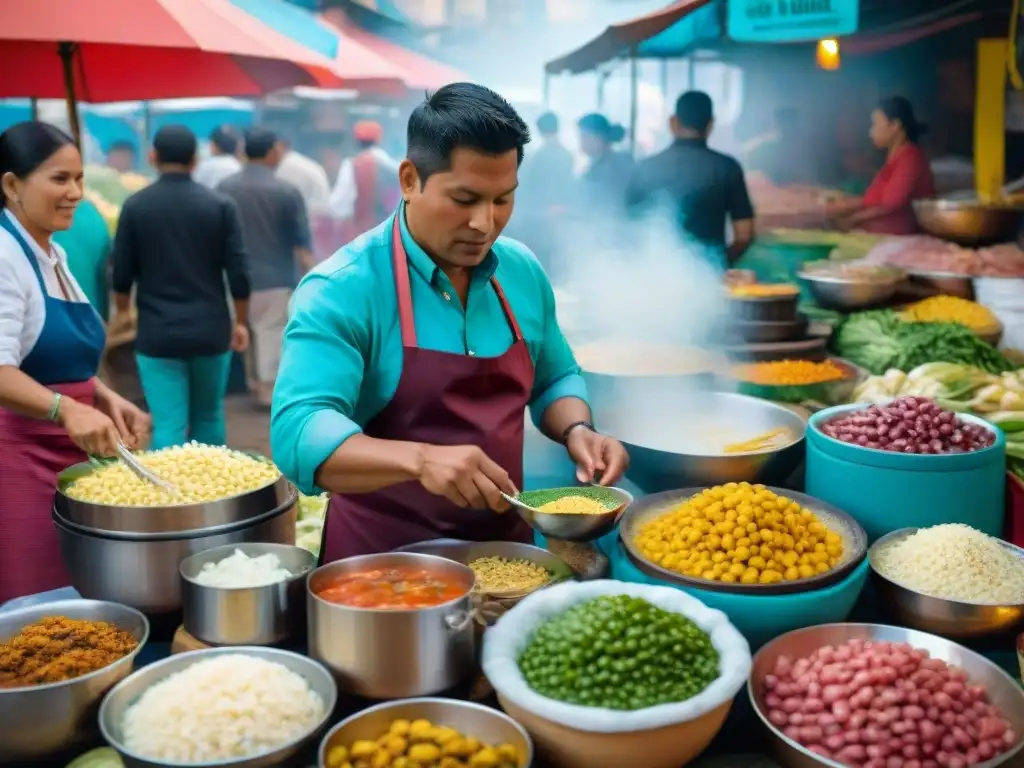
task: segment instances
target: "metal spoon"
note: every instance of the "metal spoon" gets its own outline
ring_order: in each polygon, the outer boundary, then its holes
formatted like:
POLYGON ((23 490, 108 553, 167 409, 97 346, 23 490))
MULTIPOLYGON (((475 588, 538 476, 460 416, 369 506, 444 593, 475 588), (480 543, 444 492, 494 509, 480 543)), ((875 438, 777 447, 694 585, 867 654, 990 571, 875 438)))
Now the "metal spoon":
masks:
POLYGON ((155 474, 141 463, 122 443, 118 442, 117 447, 117 452, 119 457, 132 472, 134 474, 141 479, 174 495, 178 494, 177 488, 155 474))

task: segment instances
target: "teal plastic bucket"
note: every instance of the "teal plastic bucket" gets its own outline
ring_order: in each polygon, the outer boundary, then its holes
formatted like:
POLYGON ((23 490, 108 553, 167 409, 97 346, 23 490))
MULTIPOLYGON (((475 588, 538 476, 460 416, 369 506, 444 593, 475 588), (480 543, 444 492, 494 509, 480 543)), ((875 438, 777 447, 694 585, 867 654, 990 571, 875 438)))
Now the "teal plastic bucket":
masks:
POLYGON ((612 578, 626 582, 668 586, 687 592, 709 607, 722 611, 750 643, 752 650, 789 631, 819 624, 843 622, 849 617, 867 580, 870 568, 866 559, 843 580, 825 588, 802 593, 778 595, 756 595, 708 591, 657 580, 640 571, 629 558, 621 541, 617 541, 611 553, 612 578))
MULTIPOLYGON (((991 447, 970 453, 943 455, 906 454, 869 449, 835 440, 819 431, 822 424, 848 412, 866 408, 861 404, 839 406, 821 411, 811 417, 807 431, 806 492, 851 514, 864 528, 871 543, 894 530, 909 527, 926 527, 948 523, 964 523, 992 536, 999 536, 1003 528, 1005 488, 1005 438, 1001 430, 995 429, 996 441, 991 447)), ((975 416, 961 415, 962 419, 993 428, 975 416)))

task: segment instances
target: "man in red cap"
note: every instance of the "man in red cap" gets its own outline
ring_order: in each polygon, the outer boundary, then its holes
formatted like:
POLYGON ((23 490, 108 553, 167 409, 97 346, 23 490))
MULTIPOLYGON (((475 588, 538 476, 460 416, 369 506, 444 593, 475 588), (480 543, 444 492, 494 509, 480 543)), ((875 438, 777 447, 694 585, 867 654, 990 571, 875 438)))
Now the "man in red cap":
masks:
POLYGON ((379 122, 367 120, 356 122, 352 133, 361 150, 353 159, 343 161, 331 198, 331 208, 334 216, 349 221, 351 235, 346 241, 361 233, 372 229, 390 215, 398 205, 400 194, 397 171, 399 163, 391 158, 380 145, 383 137, 383 130, 379 122))

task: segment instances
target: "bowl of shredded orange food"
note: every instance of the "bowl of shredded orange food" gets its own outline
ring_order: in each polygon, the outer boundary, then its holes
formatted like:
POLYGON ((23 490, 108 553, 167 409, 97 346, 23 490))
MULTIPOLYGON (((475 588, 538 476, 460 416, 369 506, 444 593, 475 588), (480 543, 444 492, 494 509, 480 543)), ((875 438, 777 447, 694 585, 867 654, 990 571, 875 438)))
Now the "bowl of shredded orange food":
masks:
POLYGON ((846 402, 864 373, 850 363, 836 358, 829 358, 823 361, 793 360, 763 361, 739 364, 733 367, 729 377, 740 393, 773 401, 791 403, 803 403, 808 402, 832 405, 846 402))

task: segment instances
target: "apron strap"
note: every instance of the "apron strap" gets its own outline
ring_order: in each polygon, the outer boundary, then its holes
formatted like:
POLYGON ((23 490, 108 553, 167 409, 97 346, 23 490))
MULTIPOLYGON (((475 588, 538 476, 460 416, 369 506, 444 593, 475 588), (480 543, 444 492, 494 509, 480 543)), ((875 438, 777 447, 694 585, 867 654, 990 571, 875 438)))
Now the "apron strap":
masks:
POLYGON ((514 343, 523 340, 523 336, 514 314, 496 277, 492 277, 490 281, 500 302, 514 336, 514 343))
POLYGON ((397 298, 399 317, 403 347, 410 348, 418 347, 417 342, 411 296, 411 287, 406 250, 402 241, 399 217, 403 214, 400 207, 393 218, 391 251, 397 298))
MULTIPOLYGON (((406 251, 402 242, 399 218, 403 213, 400 207, 393 217, 391 254, 395 280, 399 317, 403 347, 418 347, 411 296, 411 285, 406 251)), ((490 282, 498 298, 513 334, 514 342, 523 341, 523 335, 514 314, 496 277, 492 277, 490 282)))
POLYGON ((25 240, 21 233, 9 218, 14 215, 7 211, 0 209, 0 226, 12 235, 21 248, 23 253, 30 264, 35 274, 44 298, 49 294, 37 259, 34 251, 25 240))

